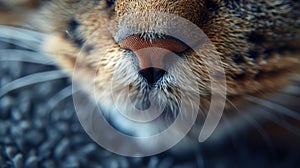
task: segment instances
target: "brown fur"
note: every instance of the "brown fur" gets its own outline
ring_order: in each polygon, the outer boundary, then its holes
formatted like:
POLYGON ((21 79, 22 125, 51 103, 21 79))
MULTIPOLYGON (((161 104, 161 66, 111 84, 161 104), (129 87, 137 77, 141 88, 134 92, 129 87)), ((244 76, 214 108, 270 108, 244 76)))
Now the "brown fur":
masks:
MULTIPOLYGON (((205 32, 216 47, 224 63, 226 69, 227 75, 228 95, 241 95, 251 93, 261 94, 262 91, 273 91, 277 88, 286 83, 287 76, 294 69, 293 67, 298 65, 299 61, 297 53, 289 53, 292 51, 283 51, 286 53, 277 53, 276 51, 265 54, 257 54, 255 59, 249 58, 247 51, 252 50, 257 51, 270 48, 284 47, 288 46, 292 47, 289 43, 294 44, 299 42, 299 39, 292 39, 283 43, 283 39, 287 35, 297 37, 299 32, 296 22, 293 26, 290 18, 284 18, 289 16, 291 10, 296 12, 297 5, 286 11, 277 11, 286 23, 283 23, 283 29, 276 28, 276 24, 264 28, 262 24, 263 20, 255 20, 255 18, 248 20, 234 16, 235 13, 242 12, 237 6, 235 11, 230 8, 222 7, 216 12, 209 11, 205 6, 203 1, 178 1, 174 2, 170 1, 161 1, 157 2, 147 1, 125 1, 117 1, 115 9, 117 14, 111 18, 123 16, 126 13, 133 13, 141 11, 157 11, 174 13, 191 21, 199 26, 205 32), (265 42, 261 44, 253 44, 248 41, 247 35, 252 32, 257 33, 258 38, 262 38, 265 42), (232 60, 236 57, 240 57, 241 62, 237 63, 232 60), (262 34, 266 31, 270 31, 266 34, 262 34)), ((85 2, 72 3, 58 2, 45 7, 46 9, 42 10, 42 19, 47 19, 45 25, 44 31, 48 31, 61 34, 59 35, 63 37, 66 29, 66 22, 73 18, 78 18, 82 25, 82 35, 84 39, 88 39, 90 34, 95 30, 101 28, 102 25, 107 24, 111 16, 101 12, 97 12, 96 8, 89 10, 81 8, 86 7, 85 2), (82 11, 82 13, 77 13, 74 11, 82 11)), ((65 51, 58 49, 51 45, 45 48, 55 55, 62 55, 73 56, 77 54, 79 49, 66 46, 62 46, 64 38, 55 43, 60 45, 65 51)), ((190 59, 201 64, 199 56, 191 54, 190 59)), ((247 12, 249 16, 254 17, 256 13, 251 13, 251 7, 247 12)), ((110 46, 117 46, 111 39, 110 46)), ((200 67, 195 67, 194 71, 199 71, 200 67)), ((67 46, 72 44, 65 39, 67 46)), ((68 63, 62 63, 61 66, 68 66, 68 63)), ((97 42, 99 44, 105 42, 104 40, 97 42)), ((225 2, 219 2, 222 6, 225 2)), ((250 4, 259 2, 247 2, 250 4)), ((248 9, 247 4, 244 9, 248 9)), ((107 37, 101 38, 107 40, 107 37)), ((93 3, 89 3, 91 7, 93 3)), ((99 8, 103 8, 101 4, 99 8)), ((293 47, 297 49, 297 45, 293 47)))

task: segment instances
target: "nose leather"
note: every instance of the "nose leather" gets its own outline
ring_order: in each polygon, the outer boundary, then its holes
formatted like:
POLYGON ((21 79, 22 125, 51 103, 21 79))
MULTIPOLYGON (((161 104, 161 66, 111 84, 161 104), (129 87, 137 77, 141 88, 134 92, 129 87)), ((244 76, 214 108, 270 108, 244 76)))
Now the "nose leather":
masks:
POLYGON ((120 47, 124 49, 133 51, 137 56, 139 60, 139 64, 141 69, 144 69, 152 67, 162 69, 164 69, 164 57, 170 52, 176 52, 174 53, 182 52, 187 49, 187 46, 180 42, 176 40, 172 39, 164 39, 146 40, 137 36, 130 36, 119 42, 120 47))
POLYGON ((133 51, 138 58, 139 62, 140 69, 139 74, 151 85, 153 85, 157 82, 163 77, 166 72, 164 69, 164 64, 168 64, 167 57, 168 53, 173 52, 181 52, 187 49, 187 46, 180 42, 176 40, 172 39, 157 39, 149 41, 139 37, 135 36, 130 36, 123 40, 119 43, 120 47, 124 49, 133 51))

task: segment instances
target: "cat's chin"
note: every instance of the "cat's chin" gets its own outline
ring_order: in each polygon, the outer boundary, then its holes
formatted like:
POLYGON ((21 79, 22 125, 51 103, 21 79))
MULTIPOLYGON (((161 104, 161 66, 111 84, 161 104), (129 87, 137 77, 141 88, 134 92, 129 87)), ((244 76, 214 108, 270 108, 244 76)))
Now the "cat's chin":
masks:
MULTIPOLYGON (((166 129, 178 118, 185 118, 183 117, 193 118, 188 114, 195 112, 195 114, 199 106, 199 96, 193 97, 185 96, 185 98, 181 97, 183 93, 179 93, 175 94, 170 92, 169 93, 161 89, 148 87, 148 89, 140 89, 126 88, 114 90, 109 90, 112 92, 101 92, 94 98, 99 108, 99 112, 101 112, 107 120, 111 121, 111 124, 119 130, 126 130, 123 132, 138 136, 151 136, 157 134, 166 129)), ((192 117, 198 117, 196 115, 192 117)))

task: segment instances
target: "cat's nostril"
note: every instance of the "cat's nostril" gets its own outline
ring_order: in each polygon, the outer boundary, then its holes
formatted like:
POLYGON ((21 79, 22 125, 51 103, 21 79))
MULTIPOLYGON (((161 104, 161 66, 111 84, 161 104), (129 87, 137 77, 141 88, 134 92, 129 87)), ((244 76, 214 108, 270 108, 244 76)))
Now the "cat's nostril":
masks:
POLYGON ((147 68, 139 71, 140 75, 151 85, 153 85, 163 77, 166 72, 165 70, 157 68, 151 67, 149 68, 147 68))

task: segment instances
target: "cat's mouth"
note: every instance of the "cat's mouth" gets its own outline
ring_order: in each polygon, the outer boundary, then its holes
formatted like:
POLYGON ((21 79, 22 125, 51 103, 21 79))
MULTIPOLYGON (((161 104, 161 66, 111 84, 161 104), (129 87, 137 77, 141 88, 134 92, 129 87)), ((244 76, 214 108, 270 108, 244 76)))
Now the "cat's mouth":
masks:
POLYGON ((132 109, 126 106, 131 103, 135 109, 143 111, 150 109, 154 106, 155 111, 163 110, 164 116, 173 116, 168 118, 176 118, 177 113, 189 111, 187 108, 181 108, 182 99, 181 95, 187 93, 190 100, 187 99, 185 103, 192 107, 197 106, 198 102, 197 98, 199 97, 198 82, 194 77, 193 71, 190 68, 190 62, 184 57, 193 51, 187 44, 174 37, 162 34, 158 35, 154 33, 147 33, 135 34, 127 36, 118 42, 120 48, 124 55, 120 59, 115 70, 116 79, 115 84, 118 83, 123 89, 118 88, 117 90, 127 90, 125 93, 116 91, 115 94, 120 95, 117 102, 124 105, 128 109, 132 109), (125 78, 130 82, 124 85, 125 78))
MULTIPOLYGON (((147 111, 150 113, 157 113, 157 111, 161 111, 163 115, 168 115, 168 118, 175 118, 178 113, 179 109, 178 105, 175 100, 180 99, 181 92, 180 94, 180 92, 171 94, 170 92, 166 92, 167 89, 159 87, 159 85, 155 85, 157 86, 153 86, 145 87, 143 88, 138 91, 134 90, 137 88, 131 88, 133 89, 129 90, 129 94, 128 96, 130 101, 134 106, 137 110, 143 111, 147 111), (155 112, 151 112, 151 110, 155 110, 155 112), (171 115, 172 117, 169 116, 171 115)), ((170 88, 169 88, 170 91, 172 89, 170 88)))
MULTIPOLYGON (((188 59, 185 59, 179 56, 170 54, 164 58, 169 57, 169 61, 164 61, 166 62, 161 69, 152 66, 142 69, 138 59, 133 51, 126 51, 124 55, 118 60, 114 69, 112 80, 112 94, 114 104, 119 107, 120 111, 126 109, 127 112, 131 112, 137 110, 142 114, 150 114, 162 111, 162 116, 169 116, 165 118, 173 120, 180 113, 184 114, 190 111, 190 108, 198 106, 199 100, 199 94, 198 81, 190 67, 188 59)), ((154 48, 140 49, 143 50, 149 50, 154 48)))

